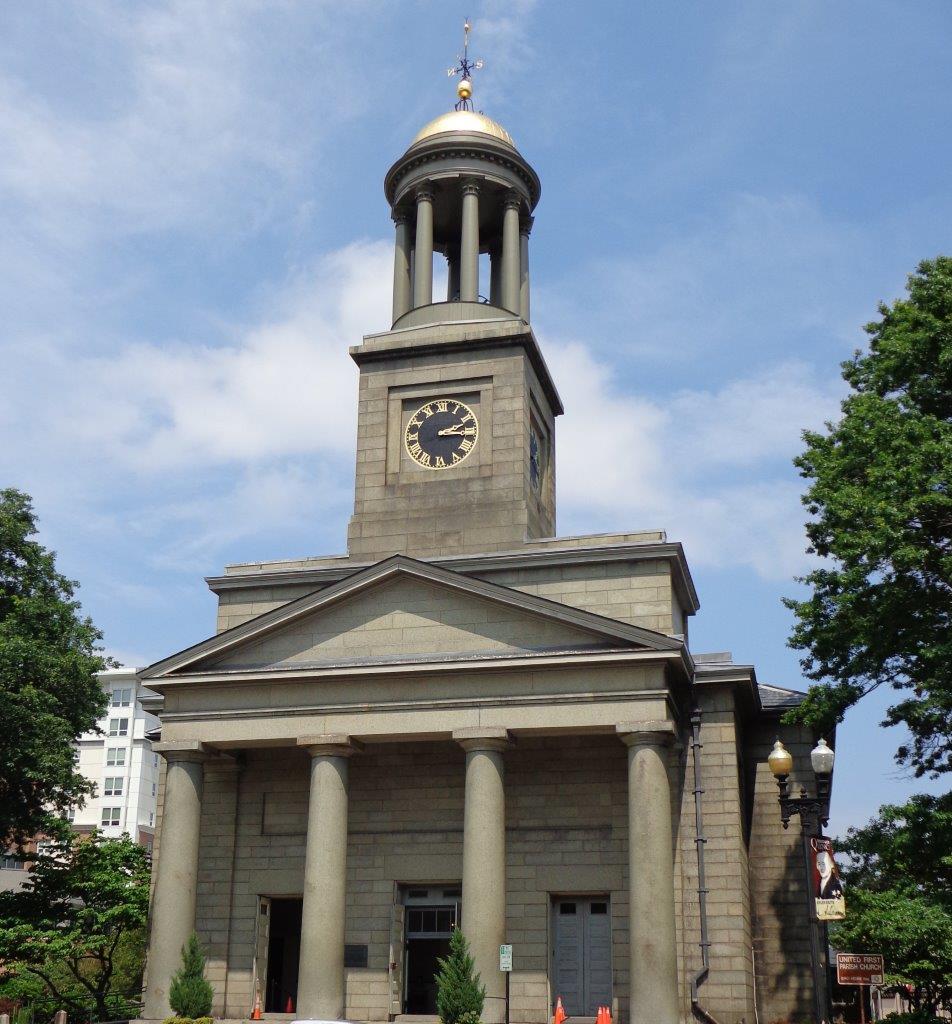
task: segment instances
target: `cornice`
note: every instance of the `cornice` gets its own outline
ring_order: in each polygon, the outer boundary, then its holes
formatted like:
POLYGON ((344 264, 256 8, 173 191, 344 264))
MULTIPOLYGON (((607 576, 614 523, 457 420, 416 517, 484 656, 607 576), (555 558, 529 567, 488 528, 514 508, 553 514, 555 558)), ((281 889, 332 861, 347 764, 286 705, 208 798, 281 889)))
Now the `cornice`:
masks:
MULTIPOLYGON (((489 571, 499 571, 538 567, 624 561, 667 561, 671 566, 675 586, 683 605, 692 614, 698 610, 699 603, 681 544, 677 542, 652 542, 620 545, 562 548, 481 554, 470 556, 436 556, 426 561, 466 575, 489 571)), ((206 577, 206 583, 213 592, 218 593, 228 590, 260 586, 314 584, 325 587, 375 563, 369 560, 324 568, 291 568, 240 573, 206 577)))
POLYGON ((582 665, 597 668, 631 665, 645 662, 669 664, 689 678, 694 669, 689 655, 683 648, 679 650, 614 650, 602 652, 565 652, 541 654, 505 654, 477 659, 428 659, 367 663, 353 662, 306 666, 294 665, 237 669, 212 669, 204 671, 184 671, 157 679, 154 688, 163 694, 168 690, 199 685, 236 685, 270 683, 281 681, 308 681, 350 679, 388 679, 396 677, 411 679, 426 676, 493 673, 550 668, 577 668, 582 665))
MULTIPOLYGON (((564 411, 561 400, 540 348, 531 330, 531 328, 512 335, 427 341, 401 345, 396 333, 385 343, 378 347, 354 346, 349 350, 351 357, 358 366, 403 357, 416 357, 440 353, 463 351, 470 353, 478 351, 518 346, 523 348, 536 375, 555 416, 561 415, 564 411)), ((427 329, 435 326, 426 324, 427 329)), ((483 320, 475 323, 484 324, 483 320)))
POLYGON ((516 176, 525 186, 528 193, 531 208, 535 208, 541 195, 541 183, 538 176, 525 159, 515 151, 505 152, 489 141, 478 137, 463 139, 450 143, 445 138, 434 137, 412 147, 390 167, 385 177, 384 187, 387 200, 393 206, 401 183, 414 169, 437 160, 479 160, 498 165, 516 176))

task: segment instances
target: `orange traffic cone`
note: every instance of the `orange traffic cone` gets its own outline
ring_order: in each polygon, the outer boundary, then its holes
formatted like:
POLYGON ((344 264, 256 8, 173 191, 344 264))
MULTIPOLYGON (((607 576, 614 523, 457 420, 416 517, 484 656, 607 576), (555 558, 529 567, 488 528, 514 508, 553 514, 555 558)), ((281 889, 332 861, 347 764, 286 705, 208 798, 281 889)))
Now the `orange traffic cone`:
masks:
POLYGON ((557 999, 555 1010, 553 1017, 553 1024, 561 1024, 566 1019, 566 1015, 560 995, 557 999))
POLYGON ((597 1009, 596 1019, 595 1024, 604 1024, 604 1007, 600 1005, 597 1009))
POLYGON ((613 1024, 610 1006, 605 1006, 605 1024, 613 1024))
POLYGON ((285 1009, 284 1013, 294 1013, 295 1011, 294 1004, 291 996, 289 995, 287 1000, 285 1009))
POLYGON ((262 1015, 260 989, 256 987, 256 991, 252 1014, 250 1019, 255 1021, 262 1020, 262 1015))

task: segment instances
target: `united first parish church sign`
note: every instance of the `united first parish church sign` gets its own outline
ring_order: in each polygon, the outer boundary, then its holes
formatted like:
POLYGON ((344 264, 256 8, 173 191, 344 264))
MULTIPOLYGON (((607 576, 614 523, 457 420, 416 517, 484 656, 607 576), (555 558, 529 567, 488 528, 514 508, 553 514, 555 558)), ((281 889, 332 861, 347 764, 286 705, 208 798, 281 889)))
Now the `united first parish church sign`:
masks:
POLYGON ((864 954, 836 953, 836 964, 837 982, 841 985, 882 985, 884 978, 884 957, 880 954, 864 954))

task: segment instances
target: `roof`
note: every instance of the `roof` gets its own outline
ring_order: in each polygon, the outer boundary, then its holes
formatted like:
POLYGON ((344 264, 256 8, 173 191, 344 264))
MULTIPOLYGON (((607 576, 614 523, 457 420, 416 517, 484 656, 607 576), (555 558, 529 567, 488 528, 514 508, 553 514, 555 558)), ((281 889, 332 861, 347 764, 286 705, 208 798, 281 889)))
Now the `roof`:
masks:
POLYGON ((802 703, 806 696, 804 692, 769 684, 758 684, 761 702, 765 710, 782 710, 795 707, 802 703))
POLYGON ((490 136, 516 149, 514 140, 505 128, 487 116, 470 110, 455 110, 443 114, 426 124, 417 134, 411 142, 411 147, 433 136, 453 132, 469 134, 482 134, 490 136))

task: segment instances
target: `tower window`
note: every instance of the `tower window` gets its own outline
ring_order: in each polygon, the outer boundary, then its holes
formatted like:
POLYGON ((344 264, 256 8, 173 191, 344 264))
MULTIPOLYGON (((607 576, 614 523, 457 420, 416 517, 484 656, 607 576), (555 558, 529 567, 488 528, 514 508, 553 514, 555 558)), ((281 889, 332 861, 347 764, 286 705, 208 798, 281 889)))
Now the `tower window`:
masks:
POLYGON ((102 826, 119 826, 121 819, 121 808, 116 806, 102 808, 101 821, 102 826))
POLYGON ((108 747, 106 761, 107 766, 124 766, 126 763, 126 747, 108 747))
POLYGON ((112 691, 111 707, 127 707, 131 706, 132 688, 115 688, 112 691))
POLYGON ((129 718, 111 718, 109 721, 108 736, 124 736, 128 735, 128 730, 129 718))

